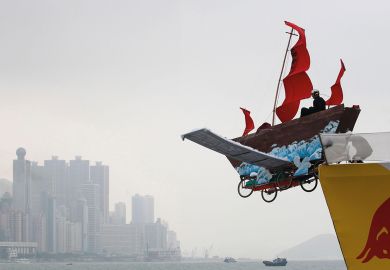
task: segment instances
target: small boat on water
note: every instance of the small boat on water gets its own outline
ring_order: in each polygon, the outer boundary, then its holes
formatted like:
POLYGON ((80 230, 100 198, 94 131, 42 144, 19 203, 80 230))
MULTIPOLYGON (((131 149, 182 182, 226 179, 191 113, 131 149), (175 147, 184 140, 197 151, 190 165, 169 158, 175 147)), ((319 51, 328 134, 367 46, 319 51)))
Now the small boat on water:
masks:
POLYGON ((263 261, 263 263, 267 266, 286 266, 287 262, 287 259, 285 258, 277 258, 272 261, 263 261))
POLYGON ((225 263, 233 263, 237 262, 234 258, 230 257, 226 257, 224 260, 225 263))

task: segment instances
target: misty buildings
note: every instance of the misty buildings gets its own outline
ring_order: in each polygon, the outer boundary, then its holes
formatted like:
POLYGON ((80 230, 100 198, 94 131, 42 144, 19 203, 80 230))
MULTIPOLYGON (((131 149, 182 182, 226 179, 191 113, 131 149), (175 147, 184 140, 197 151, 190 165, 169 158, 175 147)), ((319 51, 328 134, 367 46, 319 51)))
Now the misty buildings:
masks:
POLYGON ((12 182, 6 179, 4 179, 0 178, 0 198, 6 193, 12 194, 12 182))
POLYGON ((149 249, 160 250, 166 250, 167 248, 167 239, 168 241, 167 234, 168 227, 167 225, 162 223, 161 219, 157 219, 157 221, 153 223, 151 223, 145 224, 145 232, 147 248, 149 249))
POLYGON ((13 162, 13 199, 8 191, 0 199, 0 243, 35 243, 37 252, 51 254, 88 253, 127 256, 143 260, 152 250, 154 255, 163 254, 168 257, 172 254, 180 254, 180 245, 176 238, 176 233, 168 230, 168 225, 155 217, 154 198, 137 194, 132 197, 132 203, 131 224, 126 224, 126 204, 122 202, 116 203, 114 211, 109 213, 109 167, 99 162, 91 166, 89 160, 84 160, 79 156, 69 162, 60 159, 56 156, 44 161, 43 165, 26 159, 26 152, 22 147, 16 151, 17 157, 13 162))
POLYGON ((137 194, 132 197, 132 221, 130 225, 123 222, 119 222, 117 217, 122 215, 121 212, 125 214, 125 207, 124 203, 118 203, 115 207, 115 212, 111 214, 111 224, 107 225, 103 225, 101 232, 102 248, 101 252, 108 255, 130 256, 147 260, 151 256, 155 259, 170 260, 175 259, 179 259, 181 255, 180 248, 180 244, 176 237, 176 233, 168 230, 168 225, 160 219, 154 220, 154 198, 148 195, 144 196, 137 194))
POLYGON ((153 223, 154 221, 154 198, 151 196, 145 195, 147 196, 141 196, 137 194, 132 197, 132 223, 135 224, 140 224, 153 223))
POLYGON ((102 162, 96 162, 96 165, 90 167, 90 178, 92 183, 97 185, 100 187, 99 192, 99 196, 100 200, 99 203, 99 207, 101 214, 103 223, 108 223, 109 219, 109 167, 105 165, 102 164, 102 162))
POLYGON ((125 203, 121 202, 119 202, 115 204, 115 210, 112 212, 110 212, 110 218, 109 223, 113 225, 121 225, 126 224, 126 207, 125 203))
POLYGON ((49 253, 76 253, 85 252, 96 253, 99 249, 100 229, 106 217, 108 223, 109 167, 99 162, 91 167, 89 160, 84 160, 79 156, 68 162, 61 160, 54 156, 49 160, 45 160, 43 166, 25 159, 26 153, 25 149, 19 148, 16 153, 18 158, 13 161, 13 193, 12 204, 8 207, 0 206, 0 241, 36 242, 38 251, 49 253))

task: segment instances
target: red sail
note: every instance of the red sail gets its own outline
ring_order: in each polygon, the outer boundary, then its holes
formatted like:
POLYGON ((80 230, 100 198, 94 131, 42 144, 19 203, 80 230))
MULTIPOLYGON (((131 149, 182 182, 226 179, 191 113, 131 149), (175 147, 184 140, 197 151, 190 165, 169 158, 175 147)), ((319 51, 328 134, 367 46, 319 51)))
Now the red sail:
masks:
POLYGON ((326 105, 339 105, 342 103, 343 99, 343 94, 341 84, 341 79, 343 75, 346 70, 343 62, 342 59, 340 59, 341 63, 341 68, 339 72, 338 76, 335 83, 331 88, 331 97, 326 101, 326 105))
POLYGON ((243 108, 240 108, 243 112, 245 116, 245 122, 246 126, 244 132, 242 136, 246 136, 250 131, 254 129, 254 122, 250 115, 250 111, 247 110, 243 108))
POLYGON ((310 66, 310 56, 306 47, 306 39, 304 29, 303 29, 292 23, 286 21, 285 24, 291 27, 298 32, 299 36, 297 43, 291 48, 292 62, 290 72, 283 80, 285 91, 285 99, 281 106, 276 109, 276 113, 282 123, 288 121, 294 118, 299 108, 300 100, 310 98, 313 87, 310 79, 306 72, 310 66))

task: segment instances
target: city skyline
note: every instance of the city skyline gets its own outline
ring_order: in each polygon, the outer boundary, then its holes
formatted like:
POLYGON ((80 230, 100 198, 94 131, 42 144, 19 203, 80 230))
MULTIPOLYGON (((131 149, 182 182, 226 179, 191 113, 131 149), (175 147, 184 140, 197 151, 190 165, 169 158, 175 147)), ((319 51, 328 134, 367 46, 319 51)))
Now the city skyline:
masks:
POLYGON ((99 254, 104 256, 121 255, 141 257, 147 260, 149 251, 179 259, 181 254, 180 245, 175 232, 168 230, 168 225, 159 218, 155 219, 154 212, 154 198, 149 195, 143 196, 136 194, 132 196, 131 215, 131 223, 126 222, 126 204, 122 202, 116 202, 114 211, 109 211, 109 166, 100 161, 93 165, 87 160, 83 160, 81 156, 77 156, 71 161, 62 160, 57 156, 52 156, 50 160, 44 160, 43 165, 28 159, 26 149, 19 147, 16 151, 16 157, 13 161, 12 192, 2 194, 0 202, 0 242, 3 247, 9 245, 7 250, 1 249, 1 257, 6 253, 9 258, 27 250, 29 255, 37 253, 60 254, 99 254))
MULTIPOLYGON (((56 161, 60 161, 64 165, 62 166, 69 165, 71 160, 69 159, 68 161, 60 158, 62 156, 56 155, 52 155, 51 154, 50 159, 44 159, 40 161, 38 161, 35 159, 27 160, 32 164, 30 165, 36 167, 41 166, 50 165, 50 162, 56 161)), ((19 149, 21 155, 28 158, 28 151, 22 146, 16 147, 16 158, 18 155, 17 153, 19 149)), ((96 164, 95 165, 91 165, 91 168, 107 167, 108 168, 108 165, 102 164, 104 163, 100 160, 95 160, 97 161, 92 161, 96 164)), ((113 198, 110 202, 108 210, 109 209, 110 211, 115 210, 116 203, 124 203, 120 201, 114 201, 114 199, 113 198)), ((13 183, 13 176, 9 177, 1 176, 0 174, 0 178, 4 181, 9 181, 12 185, 13 183)), ((83 155, 74 155, 73 158, 74 158, 73 162, 79 160, 83 160, 83 155)), ((153 196, 150 194, 145 194, 141 196, 145 196, 153 196)), ((129 193, 128 196, 129 198, 132 196, 132 193, 129 193)), ((83 161, 87 161, 89 165, 90 164, 90 160, 85 160, 83 161)), ((103 173, 104 174, 109 170, 105 169, 103 173)), ((135 191, 134 195, 140 195, 135 191)), ((61 186, 62 189, 65 189, 65 186, 61 186)), ((129 199, 128 202, 129 204, 129 201, 131 205, 131 199, 129 199)), ((131 217, 131 211, 130 214, 128 217, 131 217)), ((91 177, 91 182, 93 182, 92 178, 91 177)))

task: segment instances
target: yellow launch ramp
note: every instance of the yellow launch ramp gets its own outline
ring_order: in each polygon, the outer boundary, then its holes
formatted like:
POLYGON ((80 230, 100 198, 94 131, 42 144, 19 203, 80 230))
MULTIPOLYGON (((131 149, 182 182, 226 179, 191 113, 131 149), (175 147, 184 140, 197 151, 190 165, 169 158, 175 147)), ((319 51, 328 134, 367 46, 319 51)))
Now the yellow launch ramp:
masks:
POLYGON ((320 175, 320 180, 328 207, 332 218, 348 270, 390 270, 390 163, 381 163, 362 164, 357 164, 325 165, 321 166, 319 171, 320 175))

